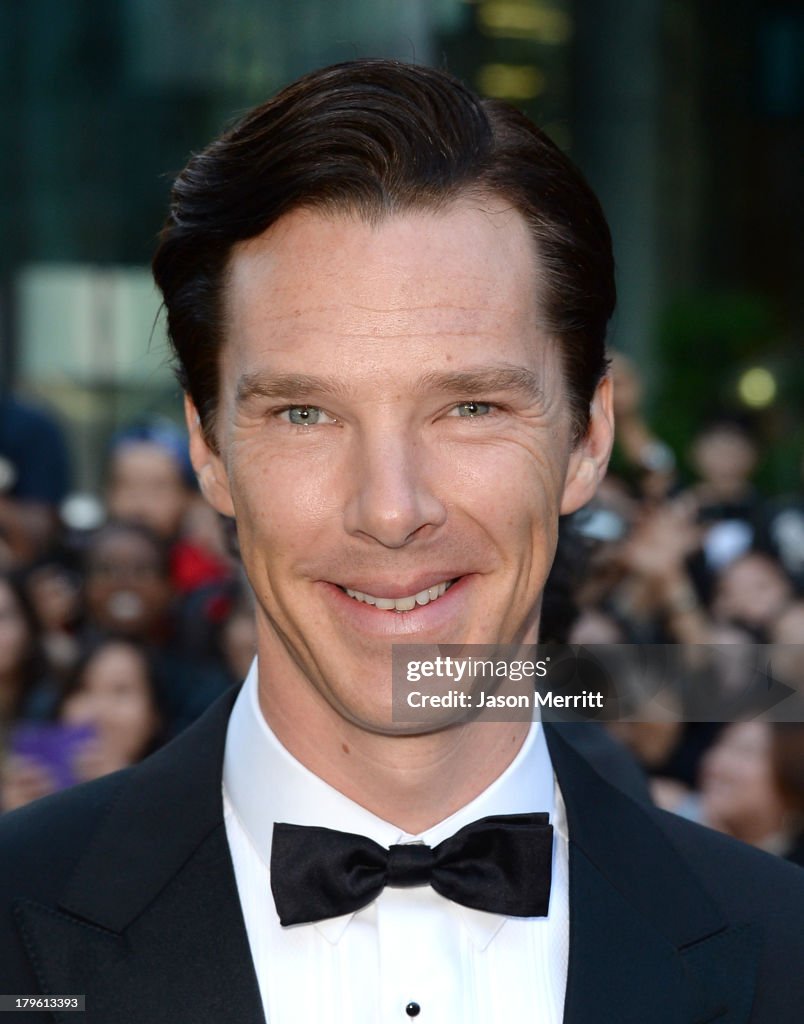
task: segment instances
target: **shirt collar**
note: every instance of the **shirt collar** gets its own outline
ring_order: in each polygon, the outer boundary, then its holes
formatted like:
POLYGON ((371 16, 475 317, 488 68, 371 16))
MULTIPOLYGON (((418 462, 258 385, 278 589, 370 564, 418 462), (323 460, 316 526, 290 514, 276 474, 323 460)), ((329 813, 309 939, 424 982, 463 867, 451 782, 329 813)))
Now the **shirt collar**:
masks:
MULTIPOLYGON (((534 721, 520 750, 507 769, 471 802, 419 835, 411 835, 354 802, 310 771, 281 744, 267 724, 259 706, 257 660, 255 659, 231 713, 226 738, 223 773, 224 797, 264 863, 270 869, 273 823, 282 822, 335 829, 363 835, 384 846, 419 840, 433 847, 469 823, 490 815, 547 812, 556 829, 565 835, 565 818, 541 724, 534 721)), ((477 948, 484 949, 506 921, 502 916, 451 904, 460 917, 477 948)), ((315 923, 315 927, 334 945, 340 938, 355 914, 351 914, 315 923)))

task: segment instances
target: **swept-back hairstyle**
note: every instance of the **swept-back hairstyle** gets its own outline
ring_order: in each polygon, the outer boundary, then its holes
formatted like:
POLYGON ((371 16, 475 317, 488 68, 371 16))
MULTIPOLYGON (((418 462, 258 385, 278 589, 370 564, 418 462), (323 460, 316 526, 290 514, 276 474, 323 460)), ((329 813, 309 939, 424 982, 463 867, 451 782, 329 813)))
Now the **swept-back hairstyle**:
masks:
POLYGON ((578 170, 553 142, 516 109, 500 101, 482 100, 455 78, 437 69, 385 60, 362 60, 332 66, 306 75, 251 112, 217 140, 193 156, 174 184, 170 209, 153 262, 154 277, 164 296, 169 334, 177 358, 180 379, 199 412, 208 441, 213 445, 220 351, 224 338, 224 290, 233 247, 264 232, 285 214, 300 207, 347 213, 374 221, 399 211, 440 209, 463 195, 499 196, 522 214, 530 228, 542 270, 540 289, 541 327, 559 339, 577 438, 586 431, 591 397, 606 368, 605 332, 616 301, 610 233, 598 201, 578 170))

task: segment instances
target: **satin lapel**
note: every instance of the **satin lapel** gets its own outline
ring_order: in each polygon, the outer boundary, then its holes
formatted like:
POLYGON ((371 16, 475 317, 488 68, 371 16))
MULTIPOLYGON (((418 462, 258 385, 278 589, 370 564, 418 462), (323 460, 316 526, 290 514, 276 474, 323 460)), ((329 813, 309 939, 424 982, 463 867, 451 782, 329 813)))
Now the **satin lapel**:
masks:
POLYGON ((606 782, 571 745, 571 727, 547 726, 546 733, 555 771, 566 803, 570 841, 570 950, 564 1024, 685 1024, 745 1024, 750 1016, 758 954, 753 927, 732 928, 652 817, 652 813, 606 782))
MULTIPOLYGON (((221 775, 226 728, 235 692, 224 696, 198 723, 134 772, 85 851, 55 911, 29 902, 15 907, 18 924, 44 993, 87 994, 86 1024, 112 1024, 119 1022, 218 1024, 222 1020, 262 1024, 264 1020, 222 818, 221 775)), ((63 1014, 63 1021, 74 1024, 74 1014, 63 1014)))

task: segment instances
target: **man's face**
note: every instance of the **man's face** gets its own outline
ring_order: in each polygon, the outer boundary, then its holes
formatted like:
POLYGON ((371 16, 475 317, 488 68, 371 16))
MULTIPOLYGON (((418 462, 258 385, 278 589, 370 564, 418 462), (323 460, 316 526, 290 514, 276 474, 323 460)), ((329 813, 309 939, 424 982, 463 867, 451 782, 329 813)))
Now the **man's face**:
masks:
POLYGON ((218 510, 236 517, 242 556, 258 600, 258 634, 264 707, 327 709, 367 730, 391 733, 391 643, 535 643, 541 592, 553 559, 559 511, 572 511, 588 500, 605 465, 611 438, 608 384, 596 396, 590 433, 573 449, 569 408, 557 344, 540 328, 538 261, 523 218, 498 200, 466 200, 440 213, 404 213, 372 225, 347 217, 297 211, 234 251, 227 293, 227 337, 222 356, 216 456, 207 449, 191 410, 192 453, 206 494, 218 510))

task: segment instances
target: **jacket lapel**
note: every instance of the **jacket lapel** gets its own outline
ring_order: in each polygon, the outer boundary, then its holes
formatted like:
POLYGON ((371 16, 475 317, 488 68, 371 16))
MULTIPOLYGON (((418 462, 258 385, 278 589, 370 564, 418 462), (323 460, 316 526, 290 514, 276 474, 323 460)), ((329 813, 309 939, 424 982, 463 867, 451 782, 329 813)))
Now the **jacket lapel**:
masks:
MULTIPOLYGON (((14 909, 29 954, 45 993, 87 994, 86 1024, 111 1024, 115 1021, 141 1020, 157 1024, 191 1019, 196 1024, 215 1024, 229 1019, 248 1024, 265 1024, 244 924, 222 816, 221 769, 227 723, 235 691, 218 701, 198 723, 132 772, 74 871, 56 911, 27 901, 14 909)), ((70 1024, 73 1015, 63 1014, 63 1020, 70 1024)))
POLYGON ((567 808, 570 843, 570 949, 564 1024, 644 1024, 645 1020, 655 1024, 745 1024, 750 1016, 758 951, 753 927, 731 927, 660 828, 652 813, 609 784, 571 747, 572 726, 553 726, 546 729, 551 756, 567 808))
MULTIPOLYGON (((19 903, 14 910, 29 955, 45 994, 88 994, 86 1024, 107 1024, 135 1019, 161 1024, 183 1019, 199 1024, 236 1020, 241 1024, 265 1024, 223 823, 220 775, 227 722, 237 692, 231 691, 175 741, 131 772, 77 865, 56 910, 30 902, 19 903)), ((753 929, 730 927, 649 812, 601 778, 571 744, 572 726, 546 727, 551 756, 567 807, 570 841, 570 950, 564 1024, 710 1024, 745 1024, 750 1013, 757 956, 753 929)), ((72 1024, 69 1013, 53 1017, 72 1024)))

